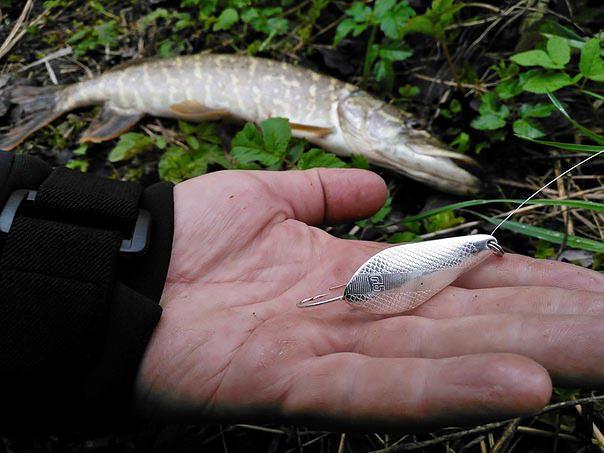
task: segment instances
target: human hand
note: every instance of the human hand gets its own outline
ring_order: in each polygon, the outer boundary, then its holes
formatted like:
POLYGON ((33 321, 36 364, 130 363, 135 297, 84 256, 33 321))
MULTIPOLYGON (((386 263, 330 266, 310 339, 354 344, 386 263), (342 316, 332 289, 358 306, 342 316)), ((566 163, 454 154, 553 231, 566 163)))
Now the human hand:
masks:
POLYGON ((257 419, 331 422, 337 425, 405 429, 431 428, 439 425, 473 423, 514 416, 538 410, 549 401, 552 383, 574 386, 601 386, 604 382, 604 276, 572 265, 514 255, 489 259, 408 315, 382 317, 355 310, 343 302, 305 310, 297 308, 295 302, 348 279, 361 263, 388 245, 339 239, 311 226, 367 216, 380 208, 386 198, 386 186, 377 175, 363 170, 321 170, 279 172, 223 171, 196 178, 175 187, 175 230, 171 264, 161 303, 164 311, 146 352, 137 381, 137 409, 147 416, 178 416, 234 420, 257 419))

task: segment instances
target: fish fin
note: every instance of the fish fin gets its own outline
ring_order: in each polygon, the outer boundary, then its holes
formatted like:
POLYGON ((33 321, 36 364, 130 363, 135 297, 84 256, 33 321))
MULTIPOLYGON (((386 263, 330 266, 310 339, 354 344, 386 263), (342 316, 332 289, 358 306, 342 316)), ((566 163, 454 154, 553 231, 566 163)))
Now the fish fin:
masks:
POLYGON ((197 101, 187 100, 180 103, 171 105, 170 110, 179 117, 186 120, 199 121, 220 119, 225 117, 230 116, 230 111, 223 109, 212 109, 205 107, 197 101))
POLYGON ((59 106, 60 93, 63 87, 53 86, 40 87, 24 86, 17 86, 10 93, 10 98, 11 102, 18 105, 18 112, 26 114, 8 133, 0 137, 0 150, 9 151, 15 148, 34 132, 42 128, 63 114, 64 112, 59 106))
POLYGON ((332 133, 333 129, 332 128, 315 126, 290 122, 290 126, 293 131, 301 132, 316 136, 317 137, 323 138, 332 133))
POLYGON ((84 132, 80 138, 80 143, 88 142, 97 143, 113 139, 125 132, 134 126, 144 115, 138 112, 126 114, 115 111, 111 107, 105 106, 98 117, 94 119, 88 129, 84 132))

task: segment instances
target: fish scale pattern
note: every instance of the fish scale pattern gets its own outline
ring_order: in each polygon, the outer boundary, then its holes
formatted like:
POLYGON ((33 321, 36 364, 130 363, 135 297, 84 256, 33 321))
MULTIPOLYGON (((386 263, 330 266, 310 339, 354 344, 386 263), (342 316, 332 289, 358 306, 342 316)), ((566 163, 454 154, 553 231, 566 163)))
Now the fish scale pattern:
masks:
POLYGON ((396 273, 410 274, 408 281, 400 287, 381 291, 377 290, 364 294, 345 294, 346 300, 355 306, 369 312, 381 314, 401 313, 412 309, 420 305, 429 299, 453 281, 467 269, 481 260, 478 255, 479 250, 475 244, 463 238, 453 238, 446 241, 433 241, 415 244, 408 244, 387 249, 379 253, 366 262, 357 272, 354 277, 364 274, 379 275, 396 273), (447 279, 439 279, 438 286, 418 288, 417 278, 442 270, 448 270, 447 279))

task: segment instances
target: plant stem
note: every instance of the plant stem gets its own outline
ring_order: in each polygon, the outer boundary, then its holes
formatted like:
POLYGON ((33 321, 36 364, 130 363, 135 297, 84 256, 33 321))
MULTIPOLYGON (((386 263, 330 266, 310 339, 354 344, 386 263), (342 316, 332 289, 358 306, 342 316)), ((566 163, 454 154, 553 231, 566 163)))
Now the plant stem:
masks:
POLYGON ((452 59, 444 36, 440 36, 437 38, 443 50, 445 56, 453 78, 457 85, 458 89, 462 88, 461 87, 459 78, 454 64, 452 59))
POLYGON ((373 45, 375 41, 377 26, 378 25, 374 24, 371 30, 370 35, 366 49, 363 68, 362 81, 361 85, 364 87, 366 86, 372 64, 371 53, 373 45))

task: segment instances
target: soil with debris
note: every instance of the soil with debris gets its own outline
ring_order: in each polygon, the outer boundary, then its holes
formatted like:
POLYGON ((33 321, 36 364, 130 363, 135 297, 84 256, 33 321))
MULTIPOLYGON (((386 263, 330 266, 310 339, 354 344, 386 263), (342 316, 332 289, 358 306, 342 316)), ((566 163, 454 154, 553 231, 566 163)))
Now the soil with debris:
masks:
MULTIPOLYGON (((409 34, 404 40, 414 57, 393 61, 387 59, 390 42, 383 36, 378 43, 383 56, 364 74, 371 29, 348 35, 335 47, 334 36, 339 24, 349 16, 350 1, 254 2, 259 19, 242 20, 221 30, 211 12, 201 18, 205 2, 192 0, 177 2, 157 0, 126 1, 0 0, 0 133, 8 131, 21 113, 10 107, 9 92, 16 85, 70 84, 134 59, 209 51, 251 53, 297 64, 355 83, 415 114, 428 129, 449 144, 468 139, 469 146, 463 150, 481 162, 486 198, 523 198, 584 156, 515 137, 511 118, 521 119, 521 104, 535 102, 537 95, 524 93, 510 101, 497 101, 508 109, 507 117, 499 110, 505 126, 492 131, 470 127, 483 107, 482 95, 495 90, 505 79, 493 68, 513 54, 532 49, 541 36, 539 27, 547 23, 557 24, 582 36, 594 36, 604 28, 604 10, 601 0, 533 0, 474 3, 460 11, 446 29, 452 67, 439 41, 420 34, 409 34), (421 95, 408 95, 398 87, 416 88, 421 95), (267 11, 279 4, 279 14, 267 11)), ((110 452, 133 451, 359 452, 378 451, 517 452, 582 452, 603 450, 604 404, 595 391, 556 390, 551 409, 538 415, 479 427, 454 428, 423 434, 334 432, 283 425, 136 425, 124 432, 98 437, 86 433, 4 437, 0 443, 0 453, 28 451, 110 452)), ((381 169, 374 169, 387 180, 392 196, 391 206, 381 218, 329 228, 329 232, 344 237, 386 241, 404 233, 428 239, 454 231, 459 235, 478 229, 486 232, 489 226, 473 212, 494 217, 512 209, 514 205, 477 207, 425 223, 404 226, 405 217, 460 200, 381 169)), ((108 159, 118 140, 83 148, 77 138, 98 112, 98 108, 71 112, 27 140, 16 152, 36 154, 55 166, 65 165, 106 176, 152 184, 161 178, 157 165, 165 151, 152 146, 128 159, 108 159)), ((578 211, 573 214, 558 206, 538 207, 520 213, 514 220, 602 242, 604 219, 600 213, 578 211)), ((600 270, 603 254, 502 231, 499 240, 509 250, 534 256, 565 260, 600 270)), ((541 197, 556 198, 579 194, 587 201, 603 200, 603 160, 596 159, 580 168, 573 176, 543 191, 541 197)), ((604 84, 588 86, 597 97, 584 96, 576 89, 563 89, 555 93, 577 122, 595 133, 603 133, 604 84)), ((545 119, 527 121, 545 131, 544 140, 571 143, 590 143, 563 115, 555 111, 545 119)), ((146 117, 134 132, 186 147, 188 135, 176 121, 146 117)), ((221 123, 215 130, 227 155, 230 141, 242 125, 221 123)), ((407 3, 418 12, 425 12, 430 2, 411 0, 407 3)), ((207 172, 221 168, 211 163, 207 172)))

